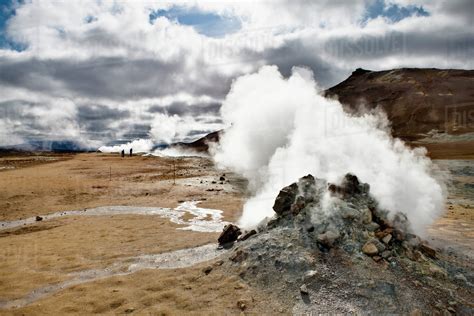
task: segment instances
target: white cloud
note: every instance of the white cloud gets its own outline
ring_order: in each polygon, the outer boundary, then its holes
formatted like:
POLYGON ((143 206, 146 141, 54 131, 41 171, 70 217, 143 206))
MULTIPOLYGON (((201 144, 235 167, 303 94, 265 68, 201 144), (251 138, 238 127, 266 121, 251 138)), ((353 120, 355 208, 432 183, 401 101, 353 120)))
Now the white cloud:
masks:
MULTIPOLYGON (((261 66, 271 64, 277 65, 285 76, 290 76, 292 66, 302 65, 312 69, 318 82, 324 87, 336 84, 356 68, 363 67, 376 70, 406 66, 419 67, 473 68, 474 28, 472 21, 473 4, 469 1, 449 1, 437 2, 418 0, 414 3, 403 0, 391 0, 386 2, 404 6, 412 4, 422 6, 430 15, 426 17, 412 16, 394 24, 381 17, 361 24, 371 0, 345 2, 337 1, 233 1, 213 2, 179 1, 175 3, 140 1, 127 2, 86 0, 78 2, 34 0, 17 5, 16 14, 7 21, 7 34, 13 41, 26 44, 26 50, 20 52, 0 48, 0 104, 10 107, 14 104, 27 112, 8 111, 16 116, 9 121, 21 120, 30 130, 26 132, 25 127, 15 128, 11 133, 21 138, 29 136, 34 128, 38 137, 51 135, 50 126, 55 126, 51 119, 59 115, 58 121, 67 121, 71 127, 55 130, 65 137, 91 137, 83 135, 98 135, 95 140, 103 142, 112 141, 112 137, 134 139, 129 135, 153 133, 161 140, 189 139, 217 126, 203 123, 196 118, 202 104, 219 103, 224 99, 233 80, 239 76, 254 72, 261 66), (202 10, 241 20, 242 30, 217 38, 211 38, 199 33, 192 27, 161 17, 150 23, 149 13, 161 9, 169 9, 174 5, 202 10), (89 107, 100 105, 115 112, 112 116, 117 118, 101 125, 95 116, 91 122, 85 122, 88 116, 74 114, 74 107, 89 107), (149 110, 158 107, 174 107, 179 101, 197 109, 189 112, 162 116, 149 110)), ((215 112, 208 122, 219 118, 215 112)))

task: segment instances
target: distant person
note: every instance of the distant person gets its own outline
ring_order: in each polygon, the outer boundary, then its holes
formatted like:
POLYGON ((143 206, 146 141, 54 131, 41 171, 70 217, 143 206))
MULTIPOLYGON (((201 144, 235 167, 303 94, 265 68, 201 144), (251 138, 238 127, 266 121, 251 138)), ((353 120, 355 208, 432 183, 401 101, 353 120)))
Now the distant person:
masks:
POLYGON ((133 152, 132 148, 130 148, 129 155, 131 158, 132 156, 132 150, 133 152))
POLYGON ((123 149, 121 152, 121 157, 123 158, 125 156, 125 152, 123 149))

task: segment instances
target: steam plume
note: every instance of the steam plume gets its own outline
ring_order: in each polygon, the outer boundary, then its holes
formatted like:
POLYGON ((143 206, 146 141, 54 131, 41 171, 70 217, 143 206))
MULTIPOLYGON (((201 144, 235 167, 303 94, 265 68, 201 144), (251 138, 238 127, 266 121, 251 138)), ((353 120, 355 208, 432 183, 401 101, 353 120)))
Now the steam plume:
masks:
POLYGON ((382 206, 393 214, 399 211, 406 213, 415 231, 420 234, 442 211, 444 203, 444 195, 442 187, 431 174, 432 165, 424 150, 411 150, 403 142, 390 136, 387 119, 380 113, 367 114, 356 117, 345 113, 339 101, 323 98, 310 70, 295 67, 290 78, 284 79, 275 66, 264 66, 256 73, 240 77, 234 82, 221 110, 224 121, 232 126, 226 130, 214 155, 216 162, 222 166, 229 167, 248 178, 254 196, 246 202, 240 224, 246 227, 254 226, 265 217, 273 215, 272 206, 278 191, 284 186, 309 173, 336 183, 348 172, 356 174, 362 182, 370 183, 372 193, 382 206))

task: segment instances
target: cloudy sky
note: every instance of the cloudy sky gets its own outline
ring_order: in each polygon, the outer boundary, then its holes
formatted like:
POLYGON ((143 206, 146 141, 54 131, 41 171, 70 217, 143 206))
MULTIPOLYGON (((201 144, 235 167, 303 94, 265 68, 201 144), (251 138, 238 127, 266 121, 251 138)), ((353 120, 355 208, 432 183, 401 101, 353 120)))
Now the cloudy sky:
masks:
POLYGON ((158 144, 183 140, 188 141, 224 127, 218 111, 234 79, 241 75, 254 72, 264 65, 276 65, 285 76, 290 75, 292 66, 303 66, 311 68, 320 86, 326 88, 343 80, 357 67, 379 70, 401 67, 474 68, 474 0, 429 1, 425 0, 333 0, 311 1, 307 0, 241 1, 143 1, 30 1, 0 0, 0 146, 6 146, 34 141, 73 140, 85 146, 94 146, 138 139, 149 139, 158 144))

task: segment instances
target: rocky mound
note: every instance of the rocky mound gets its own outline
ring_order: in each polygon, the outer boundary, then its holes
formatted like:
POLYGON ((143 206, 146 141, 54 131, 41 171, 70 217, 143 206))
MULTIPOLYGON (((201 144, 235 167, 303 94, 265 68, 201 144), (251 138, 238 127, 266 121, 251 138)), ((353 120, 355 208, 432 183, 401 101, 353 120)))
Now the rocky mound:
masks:
POLYGON ((472 314, 474 310, 472 299, 474 275, 472 264, 453 256, 449 256, 432 248, 411 232, 406 216, 401 213, 389 218, 387 211, 380 209, 370 193, 369 185, 359 182, 356 176, 347 174, 341 185, 329 184, 324 180, 309 175, 281 190, 274 204, 275 217, 260 224, 257 231, 240 234, 239 228, 227 226, 220 238, 221 243, 228 246, 237 240, 223 266, 247 281, 283 301, 290 311, 297 314, 310 312, 325 313, 421 313, 432 312, 472 314))

